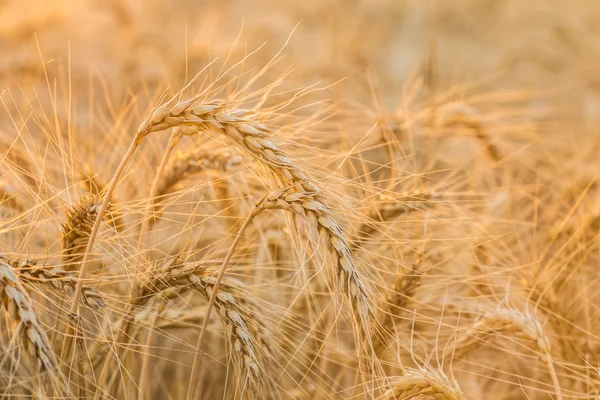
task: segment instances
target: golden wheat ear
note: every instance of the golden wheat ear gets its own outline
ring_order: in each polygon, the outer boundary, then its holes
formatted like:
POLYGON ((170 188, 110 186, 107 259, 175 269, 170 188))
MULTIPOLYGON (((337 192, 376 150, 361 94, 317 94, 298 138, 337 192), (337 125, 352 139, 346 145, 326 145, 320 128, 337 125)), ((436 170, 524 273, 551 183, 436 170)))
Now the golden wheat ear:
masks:
MULTIPOLYGON (((38 285, 47 287, 65 294, 69 296, 73 296, 77 283, 77 277, 76 273, 66 271, 58 266, 53 267, 39 266, 33 261, 20 262, 14 261, 10 263, 18 273, 21 280, 31 285, 38 285)), ((106 307, 106 303, 102 295, 95 289, 84 282, 82 290, 81 303, 92 309, 98 310, 106 307)))
POLYGON ((32 360, 38 372, 53 371, 57 368, 57 361, 56 357, 44 330, 38 321, 35 311, 30 298, 20 281, 12 266, 7 261, 5 257, 0 257, 0 297, 7 312, 16 327, 16 334, 23 344, 28 354, 32 360))
MULTIPOLYGON (((62 243, 63 247, 63 267, 69 271, 78 270, 83 259, 84 253, 90 239, 90 235, 95 221, 98 216, 98 211, 103 200, 98 196, 92 195, 82 198, 74 207, 67 211, 67 217, 63 227, 62 243)), ((113 206, 109 204, 105 220, 109 226, 119 229, 122 223, 120 216, 113 206)))
POLYGON ((457 382, 453 379, 448 378, 442 370, 430 368, 422 368, 416 369, 410 368, 406 368, 403 375, 392 381, 392 388, 385 393, 384 398, 391 400, 405 400, 431 397, 432 398, 442 400, 462 400, 463 396, 462 392, 457 382))
MULTIPOLYGON (((214 307, 225 329, 226 335, 231 347, 235 367, 242 383, 255 393, 264 395, 270 384, 269 380, 261 374, 268 369, 264 361, 270 362, 274 357, 270 354, 272 346, 270 336, 261 320, 259 305, 244 291, 241 283, 233 280, 221 281, 215 300, 214 307)), ((140 307, 147 304, 149 300, 164 290, 176 290, 180 292, 192 290, 199 293, 207 302, 212 295, 216 281, 217 272, 191 263, 184 264, 177 262, 169 262, 165 268, 149 271, 151 275, 148 280, 142 282, 136 287, 130 306, 140 307)))

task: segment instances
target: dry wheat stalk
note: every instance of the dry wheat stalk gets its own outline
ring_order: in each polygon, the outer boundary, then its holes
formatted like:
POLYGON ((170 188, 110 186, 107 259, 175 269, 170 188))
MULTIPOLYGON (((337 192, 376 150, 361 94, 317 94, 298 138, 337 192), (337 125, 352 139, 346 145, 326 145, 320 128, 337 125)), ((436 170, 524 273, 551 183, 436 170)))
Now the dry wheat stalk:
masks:
MULTIPOLYGON (((70 296, 74 293, 77 282, 77 274, 65 271, 58 266, 50 268, 37 266, 34 261, 30 261, 22 262, 14 261, 10 263, 18 273, 21 280, 33 284, 40 284, 49 286, 54 289, 70 296)), ((107 306, 101 294, 93 288, 87 284, 83 285, 81 302, 85 305, 92 309, 100 309, 107 306)))
POLYGON ((0 257, 0 296, 7 312, 17 326, 17 334, 21 339, 27 352, 34 363, 37 371, 41 372, 55 369, 57 365, 57 360, 44 330, 39 323, 28 295, 14 271, 12 267, 4 257, 0 257))
POLYGON ((416 399, 430 397, 441 400, 463 400, 462 392, 457 382, 453 379, 448 378, 441 369, 423 368, 415 369, 406 367, 404 375, 400 377, 392 383, 392 388, 385 393, 384 398, 389 399, 401 400, 406 399, 416 399))
POLYGON ((258 204, 255 210, 255 216, 266 210, 277 209, 290 211, 306 219, 327 241, 327 246, 333 259, 336 270, 337 285, 341 286, 341 290, 346 296, 353 310, 362 334, 370 335, 370 327, 372 315, 372 310, 368 300, 369 296, 365 285, 358 274, 348 242, 343 232, 333 217, 329 208, 321 201, 321 197, 309 192, 294 192, 290 190, 281 190, 270 195, 258 204))
MULTIPOLYGON (((78 269, 83 258, 83 254, 89 240, 93 225, 98 214, 98 210, 102 201, 100 197, 92 195, 82 198, 76 206, 67 212, 67 218, 63 228, 62 245, 63 243, 63 260, 64 268, 68 270, 74 270, 78 269)), ((113 207, 109 204, 108 212, 106 220, 110 226, 114 226, 119 219, 115 212, 113 212, 113 207)))

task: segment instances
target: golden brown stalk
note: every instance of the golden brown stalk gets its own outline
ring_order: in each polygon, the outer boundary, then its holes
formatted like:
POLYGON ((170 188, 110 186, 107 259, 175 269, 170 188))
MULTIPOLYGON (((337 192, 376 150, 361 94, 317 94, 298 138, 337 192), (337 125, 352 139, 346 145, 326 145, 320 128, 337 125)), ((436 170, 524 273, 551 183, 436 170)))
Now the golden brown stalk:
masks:
MULTIPOLYGON (((63 227, 63 234, 62 238, 63 250, 63 261, 64 267, 68 270, 77 270, 83 258, 84 251, 88 243, 94 222, 98 215, 98 210, 100 206, 102 199, 97 196, 88 196, 80 200, 76 206, 67 212, 67 219, 63 227)), ((107 216, 106 220, 111 227, 115 226, 118 216, 112 212, 113 208, 110 204, 108 207, 109 212, 107 216)))
POLYGON ((31 358, 38 372, 51 371, 56 369, 57 365, 57 360, 44 330, 41 326, 38 321, 32 305, 31 300, 11 266, 4 257, 0 257, 0 297, 9 316, 14 322, 17 328, 16 333, 23 343, 28 354, 31 358))
POLYGON ((447 377, 441 369, 423 368, 415 369, 406 367, 404 375, 400 377, 392 383, 393 388, 389 390, 384 394, 385 399, 403 400, 404 399, 418 399, 426 396, 442 400, 463 400, 463 395, 461 389, 456 381, 447 377))
MULTIPOLYGON (((45 285, 70 296, 74 293, 77 282, 77 274, 65 271, 58 266, 49 268, 37 266, 34 261, 30 261, 22 262, 14 261, 10 263, 18 273, 21 280, 28 283, 36 285, 45 285)), ((83 284, 81 302, 88 307, 97 310, 107 306, 101 294, 89 285, 83 284)))
POLYGON ((333 259, 336 270, 336 286, 344 293, 352 308, 362 335, 370 339, 370 329, 372 314, 372 310, 368 300, 369 296, 365 285, 357 272, 354 259, 347 240, 342 230, 337 223, 328 207, 321 201, 321 197, 313 193, 307 192, 296 192, 289 190, 281 190, 270 195, 263 201, 256 206, 255 215, 259 214, 265 210, 278 209, 290 211, 307 220, 327 241, 327 246, 333 259))

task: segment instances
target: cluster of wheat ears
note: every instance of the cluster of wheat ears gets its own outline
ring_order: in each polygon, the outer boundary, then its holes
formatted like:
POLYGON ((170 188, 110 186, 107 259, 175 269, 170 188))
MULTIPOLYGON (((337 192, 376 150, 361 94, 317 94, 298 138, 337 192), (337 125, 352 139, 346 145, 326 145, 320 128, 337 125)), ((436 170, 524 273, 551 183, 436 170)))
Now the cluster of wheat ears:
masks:
POLYGON ((0 161, 0 293, 3 319, 0 337, 0 398, 184 399, 249 398, 258 399, 445 399, 482 398, 600 399, 600 362, 599 175, 584 153, 576 165, 556 149, 564 143, 519 112, 524 95, 504 92, 471 95, 451 90, 384 115, 338 93, 335 87, 294 87, 287 75, 272 75, 278 56, 259 68, 248 67, 249 55, 238 62, 225 61, 220 71, 212 63, 178 91, 140 89, 118 110, 107 97, 105 107, 92 106, 81 121, 71 113, 71 89, 64 91, 44 69, 47 93, 30 96, 4 91, 0 161))

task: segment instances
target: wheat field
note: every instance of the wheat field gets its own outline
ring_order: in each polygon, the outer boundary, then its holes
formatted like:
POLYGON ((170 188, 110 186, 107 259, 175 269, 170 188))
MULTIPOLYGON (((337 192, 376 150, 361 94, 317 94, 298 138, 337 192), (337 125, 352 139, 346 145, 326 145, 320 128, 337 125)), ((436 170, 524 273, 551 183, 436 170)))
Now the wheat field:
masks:
POLYGON ((600 3, 593 0, 331 0, 316 1, 140 0, 0 0, 0 399, 600 399, 600 3))

